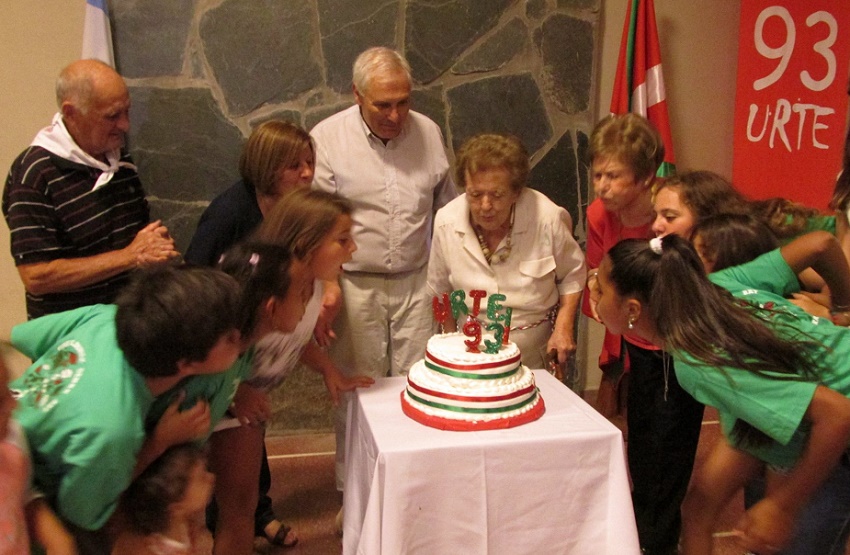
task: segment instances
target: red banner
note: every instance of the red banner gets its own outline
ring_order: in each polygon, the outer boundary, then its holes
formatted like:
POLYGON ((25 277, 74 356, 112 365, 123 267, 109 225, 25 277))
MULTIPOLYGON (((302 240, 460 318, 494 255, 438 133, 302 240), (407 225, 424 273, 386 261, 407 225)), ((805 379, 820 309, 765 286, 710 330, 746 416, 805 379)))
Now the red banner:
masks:
POLYGON ((840 168, 846 127, 848 99, 848 69, 850 65, 850 1, 841 0, 742 0, 741 11, 734 137, 733 182, 751 198, 785 197, 820 209, 826 208, 840 168))

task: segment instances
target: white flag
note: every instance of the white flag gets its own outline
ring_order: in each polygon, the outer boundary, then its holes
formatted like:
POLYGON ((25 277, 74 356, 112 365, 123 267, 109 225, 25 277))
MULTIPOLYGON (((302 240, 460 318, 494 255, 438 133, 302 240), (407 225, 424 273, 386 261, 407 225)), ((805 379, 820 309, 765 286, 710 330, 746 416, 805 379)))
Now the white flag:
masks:
POLYGON ((97 59, 115 68, 111 31, 106 0, 86 0, 86 7, 83 36, 82 59, 97 59))

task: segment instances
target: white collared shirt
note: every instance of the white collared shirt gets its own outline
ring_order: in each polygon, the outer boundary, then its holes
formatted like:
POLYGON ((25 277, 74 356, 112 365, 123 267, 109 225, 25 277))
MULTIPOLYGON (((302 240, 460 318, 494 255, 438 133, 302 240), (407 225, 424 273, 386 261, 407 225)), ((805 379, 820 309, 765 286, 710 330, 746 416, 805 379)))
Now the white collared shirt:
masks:
MULTIPOLYGON (((428 285, 432 295, 463 289, 470 305, 469 290, 485 290, 488 296, 498 292, 505 295, 504 305, 512 308, 512 327, 534 323, 544 318, 550 308, 558 302, 561 295, 583 291, 586 278, 586 269, 584 256, 572 233, 572 222, 569 213, 536 190, 524 188, 516 202, 511 253, 505 260, 492 266, 487 263, 476 235, 469 220, 469 208, 465 193, 450 203, 436 215, 434 237, 428 270, 428 285)), ((505 239, 495 251, 496 254, 505 247, 505 239)))
POLYGON ((351 201, 354 206, 352 233, 358 247, 351 261, 344 266, 344 270, 392 274, 413 271, 427 264, 434 213, 458 195, 450 174, 441 131, 435 123, 420 113, 410 111, 400 135, 386 144, 371 132, 361 116, 358 104, 319 122, 310 133, 316 144, 315 188, 337 193, 351 201))

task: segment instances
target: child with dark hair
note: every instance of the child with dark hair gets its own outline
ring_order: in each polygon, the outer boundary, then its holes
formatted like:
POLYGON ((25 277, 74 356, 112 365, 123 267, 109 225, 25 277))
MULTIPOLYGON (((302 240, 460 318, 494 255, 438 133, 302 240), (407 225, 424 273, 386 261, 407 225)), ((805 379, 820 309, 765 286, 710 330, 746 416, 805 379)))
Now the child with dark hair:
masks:
POLYGON ((33 452, 34 483, 76 536, 82 553, 108 553, 109 535, 101 531, 114 512, 120 495, 134 477, 169 446, 207 436, 213 422, 224 413, 245 367, 235 363, 243 344, 233 318, 239 302, 239 285, 231 278, 215 270, 184 267, 162 267, 137 273, 114 305, 97 305, 43 317, 14 327, 11 334, 12 344, 35 362, 10 386, 19 399, 16 415, 26 434, 33 452), (164 400, 158 411, 151 408, 157 398, 164 400), (152 423, 146 436, 145 415, 152 423))
MULTIPOLYGON (((765 223, 755 217, 733 214, 719 214, 703 220, 694 230, 692 241, 695 249, 703 263, 707 273, 746 263, 780 246, 780 241, 765 223)), ((806 268, 798 274, 801 290, 793 292, 789 295, 789 301, 814 316, 829 318, 829 295, 817 291, 824 281, 810 268, 806 268), (808 291, 815 288, 816 292, 808 291)))
POLYGON ((224 335, 233 340, 233 309, 238 306, 239 290, 231 278, 220 272, 185 267, 181 268, 161 268, 148 271, 130 283, 116 299, 116 330, 118 344, 127 360, 137 371, 146 376, 169 376, 179 372, 181 364, 203 361, 224 335), (185 302, 192 296, 193 302, 185 302))
POLYGON ((218 267, 241 282, 244 296, 253 298, 256 310, 243 312, 239 320, 253 322, 256 328, 251 338, 256 344, 251 375, 239 388, 233 402, 230 419, 221 421, 211 439, 211 467, 217 476, 214 554, 224 554, 250 552, 254 536, 263 534, 276 546, 291 547, 299 541, 290 527, 280 523, 277 530, 269 531, 255 529, 254 510, 257 506, 259 473, 263 454, 265 423, 272 417, 268 391, 280 383, 298 360, 308 363, 324 376, 327 387, 334 397, 359 385, 369 385, 373 380, 365 377, 345 378, 311 339, 322 301, 321 280, 337 279, 342 264, 348 260, 354 247, 350 235, 351 222, 347 203, 338 196, 318 191, 296 190, 279 203, 262 225, 258 240, 238 245, 223 255, 218 267), (269 262, 284 257, 289 260, 297 276, 287 291, 269 286, 269 262), (261 233, 267 225, 273 226, 274 233, 261 233))
POLYGON ((610 329, 631 331, 665 348, 673 357, 680 384, 698 400, 719 410, 724 437, 695 475, 682 509, 684 554, 711 554, 713 524, 731 496, 766 464, 782 472, 770 483, 764 498, 748 509, 736 527, 742 547, 758 553, 805 553, 821 555, 843 554, 848 530, 839 525, 829 535, 817 521, 827 518, 846 523, 850 517, 850 500, 847 495, 823 495, 824 491, 850 492, 850 464, 846 452, 850 438, 850 331, 845 326, 850 323, 850 269, 835 238, 823 231, 804 236, 743 265, 731 267, 706 276, 701 260, 687 241, 672 234, 652 241, 624 240, 610 250, 600 266, 597 312, 610 329), (835 309, 831 319, 814 318, 783 298, 800 287, 795 273, 811 265, 830 285, 835 309), (811 518, 813 506, 821 518, 811 518))
POLYGON ((207 469, 205 450, 194 444, 182 444, 170 448, 147 468, 129 487, 122 498, 121 509, 126 528, 118 536, 112 555, 198 555, 202 553, 198 540, 203 528, 203 513, 211 497, 215 478, 207 469))
MULTIPOLYGON (((214 553, 250 553, 254 526, 254 508, 257 502, 257 479, 263 443, 264 427, 260 425, 241 427, 237 415, 247 423, 260 424, 269 418, 271 409, 268 397, 256 394, 244 384, 239 384, 226 418, 220 422, 211 438, 210 466, 214 473, 219 476, 215 496, 222 508, 216 517, 214 553), (234 485, 226 478, 234 472, 231 466, 246 467, 256 472, 252 483, 234 485), (231 504, 227 501, 233 496, 250 499, 245 506, 246 510, 238 512, 229 511, 231 504), (244 527, 248 533, 241 533, 244 527)), ((246 366, 248 379, 255 364, 256 343, 270 334, 292 332, 301 321, 309 295, 309 282, 305 267, 294 259, 287 248, 255 240, 235 245, 222 256, 218 266, 222 271, 236 279, 241 288, 241 301, 233 314, 247 349, 241 360, 246 366)))
POLYGON ((779 247, 779 242, 764 223, 751 216, 738 214, 719 214, 705 219, 693 229, 693 245, 704 265, 706 272, 709 273, 748 262, 763 254, 779 247))
MULTIPOLYGON (((305 300, 301 295, 305 284, 303 267, 295 267, 294 259, 287 249, 271 243, 255 241, 249 241, 233 246, 221 256, 218 267, 221 272, 235 279, 241 288, 241 301, 235 314, 236 323, 240 332, 244 337, 249 338, 256 333, 258 325, 264 324, 264 304, 284 301, 290 298, 300 306, 305 300), (289 292, 293 279, 292 274, 297 274, 297 285, 301 288, 290 297, 289 292)), ((303 312, 303 306, 280 315, 288 317, 286 321, 279 324, 275 329, 287 330, 297 325, 303 312)))

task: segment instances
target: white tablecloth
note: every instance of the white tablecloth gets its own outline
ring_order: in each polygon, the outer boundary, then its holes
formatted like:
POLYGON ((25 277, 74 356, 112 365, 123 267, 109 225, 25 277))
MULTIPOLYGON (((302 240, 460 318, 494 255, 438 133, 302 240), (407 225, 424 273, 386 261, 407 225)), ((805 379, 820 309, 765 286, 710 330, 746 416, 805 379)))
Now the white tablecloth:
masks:
POLYGON ((566 387, 544 371, 534 373, 547 409, 542 419, 512 429, 474 432, 446 432, 419 424, 403 414, 399 400, 406 378, 381 378, 371 388, 358 390, 349 406, 348 418, 343 547, 344 555, 461 554, 520 554, 627 555, 639 553, 621 432, 566 387))

